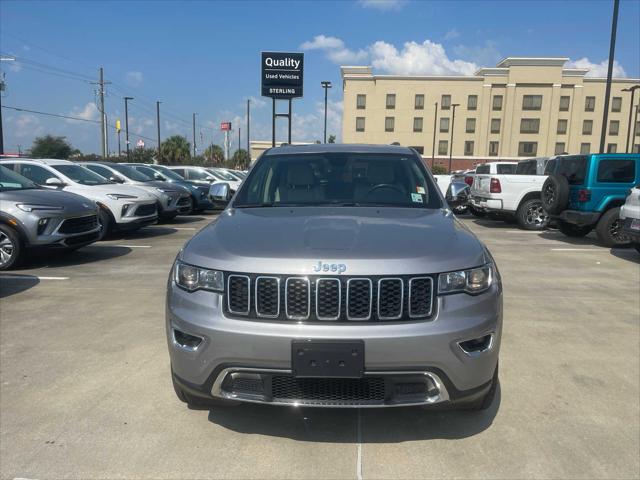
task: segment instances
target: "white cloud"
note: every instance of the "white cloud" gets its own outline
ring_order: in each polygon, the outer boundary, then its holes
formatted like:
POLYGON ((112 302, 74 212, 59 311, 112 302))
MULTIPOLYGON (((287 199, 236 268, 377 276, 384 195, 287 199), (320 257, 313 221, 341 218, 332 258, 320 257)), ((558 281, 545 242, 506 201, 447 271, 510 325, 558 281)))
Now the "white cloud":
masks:
MULTIPOLYGON (((587 57, 584 57, 575 61, 568 61, 565 66, 568 68, 572 68, 589 69, 586 75, 588 77, 606 77, 608 70, 608 59, 598 63, 591 62, 587 57)), ((624 69, 618 62, 614 60, 613 69, 613 77, 626 77, 627 75, 624 69)))
MULTIPOLYGON (((78 117, 85 120, 98 120, 100 117, 100 113, 94 102, 90 102, 85 105, 85 107, 81 109, 77 108, 71 111, 70 114, 71 116, 78 117)), ((67 123, 73 123, 73 120, 67 120, 67 123)))
POLYGON ((267 103, 266 101, 261 98, 253 96, 250 96, 249 98, 251 105, 251 109, 260 109, 266 107, 267 103))
POLYGON ((321 35, 316 35, 312 41, 305 42, 299 47, 303 50, 320 50, 324 51, 329 59, 335 63, 344 63, 364 61, 368 55, 366 51, 362 50, 354 51, 347 48, 342 40, 336 37, 321 35))
POLYGON ((378 10, 383 11, 389 11, 393 10, 397 11, 402 9, 408 2, 408 0, 359 0, 358 4, 364 8, 369 8, 378 10))
POLYGON ((9 70, 13 73, 17 73, 21 71, 22 69, 22 65, 19 63, 15 61, 11 61, 7 63, 9 64, 9 70))
POLYGON ((443 37, 445 41, 453 40, 454 39, 459 37, 461 35, 460 34, 457 29, 454 28, 445 33, 444 37, 443 37))
POLYGON ((411 42, 406 42, 401 51, 391 44, 381 41, 376 42, 369 48, 372 67, 394 74, 419 75, 471 75, 478 68, 475 63, 462 60, 453 60, 449 59, 442 45, 426 39, 423 43, 411 42))
POLYGON ((34 137, 43 134, 44 129, 37 117, 31 114, 20 114, 15 120, 13 132, 16 138, 34 137))
POLYGON ((131 71, 126 73, 125 80, 128 84, 134 87, 140 86, 142 84, 143 80, 143 76, 142 72, 136 71, 131 71))
POLYGON ((469 60, 481 66, 493 66, 503 57, 498 50, 495 42, 488 40, 483 44, 485 45, 471 46, 458 45, 452 48, 455 55, 463 59, 469 60))

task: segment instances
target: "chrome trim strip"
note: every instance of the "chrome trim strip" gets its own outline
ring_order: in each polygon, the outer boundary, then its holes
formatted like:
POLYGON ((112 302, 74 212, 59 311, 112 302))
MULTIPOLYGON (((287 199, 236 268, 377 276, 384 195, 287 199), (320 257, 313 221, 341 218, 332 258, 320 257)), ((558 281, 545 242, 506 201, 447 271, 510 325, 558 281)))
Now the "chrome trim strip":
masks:
POLYGON ((285 314, 288 319, 293 320, 306 320, 309 318, 310 314, 311 299, 310 284, 308 277, 288 277, 285 283, 285 314), (306 282, 307 286, 307 312, 306 316, 295 316, 289 315, 288 306, 288 285, 290 280, 302 280, 306 282))
POLYGON ((171 327, 171 334, 172 342, 175 348, 181 349, 188 352, 193 353, 197 352, 205 343, 205 338, 199 335, 195 335, 189 332, 185 332, 181 329, 179 329, 173 325, 171 327), (177 342, 175 335, 175 330, 179 330, 187 334, 198 338, 201 340, 199 344, 195 348, 187 347, 177 342))
POLYGON ((211 394, 214 397, 227 399, 250 403, 286 406, 298 406, 328 408, 388 408, 416 405, 430 405, 449 401, 450 397, 444 383, 438 375, 432 372, 426 371, 375 371, 365 372, 365 376, 413 375, 423 375, 431 380, 438 390, 437 394, 427 397, 422 402, 414 402, 391 404, 379 404, 375 405, 365 404, 333 404, 305 403, 304 400, 282 402, 266 401, 256 399, 255 396, 248 398, 244 396, 223 391, 221 387, 227 375, 238 372, 257 373, 272 373, 290 375, 292 374, 291 370, 287 369, 229 367, 222 370, 212 385, 211 394))
POLYGON ((278 318, 280 314, 280 278, 272 276, 258 276, 255 280, 255 290, 254 299, 256 314, 257 317, 262 318, 278 318), (258 296, 259 284, 261 279, 275 279, 277 286, 277 311, 275 315, 264 315, 260 314, 258 307, 258 296))
POLYGON ((402 278, 394 277, 386 277, 378 280, 377 303, 377 314, 379 320, 396 320, 401 318, 403 313, 404 299, 404 282, 402 278), (380 313, 381 284, 384 281, 399 281, 401 287, 400 306, 400 310, 399 315, 395 316, 382 316, 380 313))
POLYGON ((317 320, 330 321, 334 321, 340 319, 341 309, 341 294, 342 296, 341 287, 342 283, 340 279, 336 278, 326 278, 324 277, 316 279, 315 298, 315 312, 317 320), (318 298, 319 284, 324 281, 331 282, 338 282, 338 312, 337 316, 333 317, 320 317, 318 310, 318 298))
POLYGON ((250 300, 251 288, 251 284, 250 277, 245 275, 230 274, 227 278, 227 307, 229 312, 233 314, 244 315, 248 315, 250 312, 250 307, 251 303, 250 300), (231 309, 230 300, 230 293, 231 295, 230 286, 230 281, 232 277, 245 278, 247 281, 247 311, 236 311, 231 309))
POLYGON ((414 277, 409 280, 409 288, 408 309, 410 318, 425 318, 431 316, 433 311, 434 293, 434 285, 433 278, 428 276, 423 276, 421 277, 414 277), (429 312, 424 315, 413 315, 411 305, 412 282, 415 280, 421 280, 424 279, 428 279, 430 283, 430 299, 429 312))
POLYGON ((371 279, 362 277, 358 277, 356 278, 352 278, 347 281, 346 312, 346 316, 347 320, 358 321, 367 321, 371 319, 372 310, 373 292, 373 285, 371 279), (369 282, 369 312, 367 317, 351 317, 349 314, 349 303, 350 283, 353 281, 361 281, 363 280, 369 282))

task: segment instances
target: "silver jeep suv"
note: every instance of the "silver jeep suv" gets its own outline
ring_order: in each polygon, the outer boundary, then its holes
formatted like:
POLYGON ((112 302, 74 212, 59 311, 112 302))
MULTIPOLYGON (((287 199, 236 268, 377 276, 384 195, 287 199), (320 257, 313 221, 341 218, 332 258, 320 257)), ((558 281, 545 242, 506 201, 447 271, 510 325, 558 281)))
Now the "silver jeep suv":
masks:
POLYGON ((376 407, 441 404, 474 409, 488 408, 498 386, 498 361, 502 320, 502 290, 499 272, 487 248, 453 215, 417 152, 400 146, 311 145, 278 147, 263 153, 232 200, 226 184, 215 186, 212 200, 229 204, 216 220, 193 237, 178 254, 168 282, 166 328, 174 387, 179 399, 193 405, 244 402, 284 405, 335 407, 376 407))

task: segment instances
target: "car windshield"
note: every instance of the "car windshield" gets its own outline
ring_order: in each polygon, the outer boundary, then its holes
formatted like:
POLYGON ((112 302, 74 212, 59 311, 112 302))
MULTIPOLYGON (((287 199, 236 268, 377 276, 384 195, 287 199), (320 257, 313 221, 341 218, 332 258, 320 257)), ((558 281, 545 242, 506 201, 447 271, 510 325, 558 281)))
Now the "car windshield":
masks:
POLYGON ((244 182, 233 204, 236 208, 251 207, 305 206, 327 205, 344 206, 368 206, 422 208, 441 208, 442 204, 433 182, 417 158, 411 155, 384 154, 321 153, 323 154, 271 155, 263 157, 244 182))
POLYGON ((184 178, 179 175, 175 172, 168 168, 161 166, 156 166, 152 167, 145 167, 156 171, 157 171, 164 176, 169 179, 175 180, 178 181, 184 181, 184 178))
POLYGON ((0 191, 17 190, 36 189, 41 188, 30 180, 3 166, 0 166, 0 191))
POLYGON ((220 174, 219 171, 215 170, 211 168, 207 168, 206 171, 207 171, 209 175, 213 176, 216 180, 227 180, 229 179, 225 179, 225 177, 220 174))
POLYGON ((111 183, 103 177, 81 166, 72 164, 68 164, 64 165, 52 165, 53 168, 75 182, 84 185, 101 185, 111 183))
POLYGON ((109 164, 109 167, 123 175, 131 180, 141 182, 149 182, 154 180, 153 178, 146 175, 129 166, 125 165, 117 164, 109 164))
POLYGON ((230 181, 238 181, 238 178, 237 178, 232 174, 226 171, 222 170, 215 170, 215 174, 216 173, 223 178, 222 179, 230 181))

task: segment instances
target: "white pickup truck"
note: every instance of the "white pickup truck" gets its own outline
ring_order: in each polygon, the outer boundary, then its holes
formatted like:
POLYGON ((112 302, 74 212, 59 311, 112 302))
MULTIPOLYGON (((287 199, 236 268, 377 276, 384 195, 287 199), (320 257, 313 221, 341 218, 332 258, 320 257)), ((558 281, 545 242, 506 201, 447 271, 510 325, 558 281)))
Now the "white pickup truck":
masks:
POLYGON ((548 158, 534 158, 517 162, 509 162, 516 163, 515 172, 501 173, 500 162, 490 163, 478 166, 471 189, 471 208, 482 211, 498 213, 508 217, 515 217, 520 227, 527 230, 543 230, 548 226, 549 216, 542 206, 540 194, 545 179, 544 170, 548 158), (489 165, 489 172, 485 171, 489 165), (478 171, 481 167, 483 171, 478 171))

